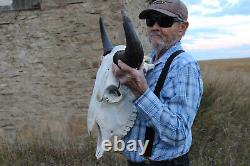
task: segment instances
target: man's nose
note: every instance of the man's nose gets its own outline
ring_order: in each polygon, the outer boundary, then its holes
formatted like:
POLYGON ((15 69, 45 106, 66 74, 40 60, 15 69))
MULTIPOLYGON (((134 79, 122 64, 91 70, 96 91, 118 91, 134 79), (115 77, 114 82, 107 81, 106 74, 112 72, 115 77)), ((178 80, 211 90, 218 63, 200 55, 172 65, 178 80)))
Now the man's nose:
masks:
POLYGON ((160 28, 160 27, 156 21, 151 28, 153 29, 151 30, 159 30, 160 28))

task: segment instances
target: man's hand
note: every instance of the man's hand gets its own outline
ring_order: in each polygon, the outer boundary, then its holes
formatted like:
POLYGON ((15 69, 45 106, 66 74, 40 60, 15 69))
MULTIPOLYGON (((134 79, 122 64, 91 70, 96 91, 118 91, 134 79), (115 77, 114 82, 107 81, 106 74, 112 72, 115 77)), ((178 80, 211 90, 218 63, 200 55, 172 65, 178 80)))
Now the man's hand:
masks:
POLYGON ((131 89, 132 93, 134 94, 137 99, 139 97, 147 90, 148 86, 142 69, 139 70, 132 68, 120 60, 118 60, 118 66, 114 64, 113 63, 112 69, 113 73, 120 82, 122 84, 126 86, 131 89))

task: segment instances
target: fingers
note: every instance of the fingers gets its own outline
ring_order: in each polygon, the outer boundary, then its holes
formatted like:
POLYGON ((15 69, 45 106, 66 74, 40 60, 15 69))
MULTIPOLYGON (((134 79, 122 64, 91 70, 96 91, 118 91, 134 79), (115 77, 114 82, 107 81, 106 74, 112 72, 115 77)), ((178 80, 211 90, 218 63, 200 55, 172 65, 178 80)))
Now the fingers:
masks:
POLYGON ((128 74, 128 72, 123 70, 119 65, 118 63, 118 65, 114 64, 112 66, 112 71, 115 76, 120 79, 121 78, 128 74))
POLYGON ((116 64, 113 63, 112 66, 112 71, 115 75, 117 68, 118 68, 116 64))
POLYGON ((118 60, 118 65, 114 64, 113 63, 112 70, 113 74, 118 78, 121 83, 131 82, 129 81, 133 80, 137 80, 135 79, 137 78, 141 75, 145 76, 144 75, 143 71, 143 67, 139 68, 141 69, 139 70, 132 68, 126 64, 124 63, 120 60, 118 60))
POLYGON ((113 63, 112 69, 112 73, 113 71, 114 75, 120 77, 118 76, 128 75, 126 74, 131 74, 133 72, 133 68, 132 68, 126 64, 124 63, 120 60, 118 60, 118 65, 114 64, 113 63))
POLYGON ((118 60, 118 66, 119 66, 122 71, 123 69, 123 71, 128 73, 132 71, 132 68, 126 64, 124 63, 120 60, 118 60))
POLYGON ((112 72, 116 77, 120 77, 122 74, 121 70, 117 65, 113 63, 112 66, 112 72))

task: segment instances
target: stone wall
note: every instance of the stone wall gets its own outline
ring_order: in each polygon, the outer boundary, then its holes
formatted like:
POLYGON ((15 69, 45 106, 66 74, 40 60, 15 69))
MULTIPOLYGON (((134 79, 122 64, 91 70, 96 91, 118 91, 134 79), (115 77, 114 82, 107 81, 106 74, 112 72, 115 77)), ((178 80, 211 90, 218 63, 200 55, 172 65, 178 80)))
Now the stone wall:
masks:
POLYGON ((126 8, 136 27, 145 48, 148 48, 144 30, 144 22, 138 19, 138 13, 146 5, 144 0, 133 1, 131 0, 83 0, 83 3, 71 4, 65 5, 59 0, 42 0, 42 10, 1 12, 0 15, 0 123, 0 136, 5 137, 10 141, 19 138, 27 140, 31 139, 35 136, 43 136, 43 134, 50 133, 61 138, 81 136, 86 132, 86 117, 88 105, 97 69, 102 51, 102 46, 100 38, 98 20, 101 15, 114 44, 125 44, 124 35, 121 22, 121 9, 126 8))

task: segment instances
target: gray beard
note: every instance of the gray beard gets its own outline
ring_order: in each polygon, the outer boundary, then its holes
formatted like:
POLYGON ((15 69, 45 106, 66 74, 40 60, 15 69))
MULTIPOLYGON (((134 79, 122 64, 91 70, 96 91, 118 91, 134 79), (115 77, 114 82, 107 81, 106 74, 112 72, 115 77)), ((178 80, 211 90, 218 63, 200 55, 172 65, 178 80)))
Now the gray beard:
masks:
POLYGON ((168 43, 167 41, 169 41, 165 38, 166 37, 158 34, 160 36, 161 40, 161 41, 160 43, 156 43, 152 42, 149 40, 150 44, 151 44, 151 48, 157 51, 156 52, 157 55, 164 50, 166 50, 172 46, 172 43, 168 43))
POLYGON ((157 44, 150 42, 152 49, 156 51, 156 57, 158 58, 167 50, 172 46, 165 43, 163 41, 159 44, 157 44))
POLYGON ((160 44, 158 44, 150 42, 152 49, 153 49, 156 51, 155 60, 153 61, 157 61, 165 52, 166 51, 173 45, 177 42, 170 43, 166 43, 162 41, 160 44))
POLYGON ((156 50, 156 55, 159 55, 163 50, 167 50, 169 48, 167 46, 162 44, 163 45, 158 45, 157 47, 153 47, 154 50, 156 50))
POLYGON ((176 36, 175 40, 169 41, 169 39, 168 41, 166 37, 161 35, 157 33, 157 35, 159 35, 161 39, 161 42, 159 43, 157 43, 150 41, 150 38, 149 41, 150 42, 152 49, 154 49, 156 52, 156 60, 160 58, 164 53, 167 50, 172 46, 178 41, 179 41, 177 37, 176 36))

